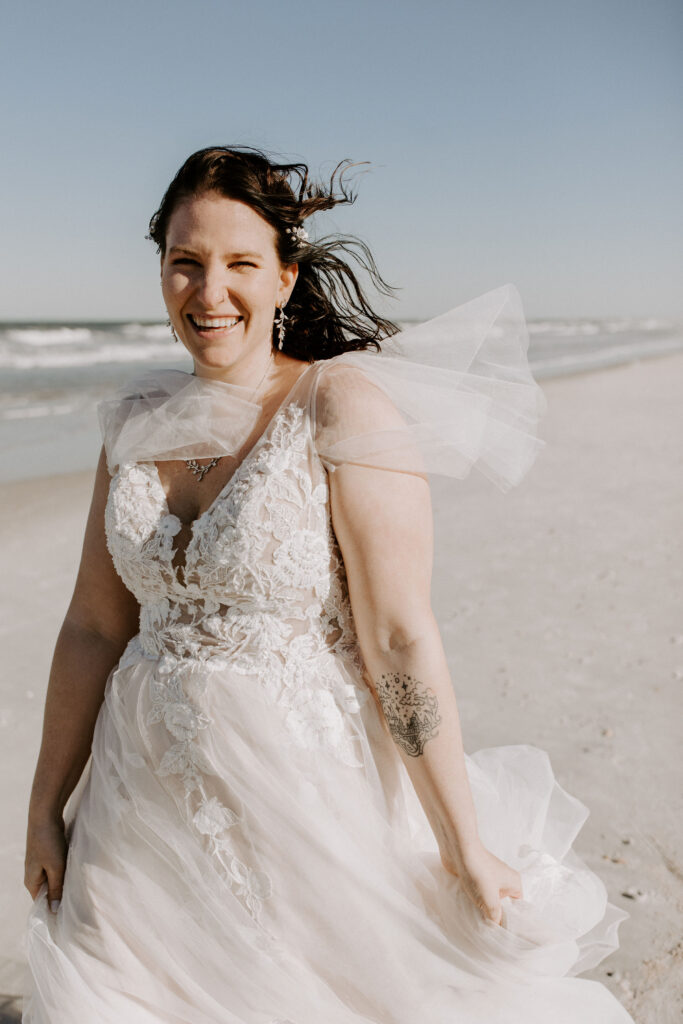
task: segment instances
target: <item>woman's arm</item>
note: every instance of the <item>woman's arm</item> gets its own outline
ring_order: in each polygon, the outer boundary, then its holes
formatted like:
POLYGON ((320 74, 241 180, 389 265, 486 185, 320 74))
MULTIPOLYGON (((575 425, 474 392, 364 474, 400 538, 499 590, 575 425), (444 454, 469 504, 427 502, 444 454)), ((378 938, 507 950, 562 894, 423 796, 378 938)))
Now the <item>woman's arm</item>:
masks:
POLYGON ((351 603, 362 654, 371 678, 367 681, 375 696, 438 842, 444 867, 461 878, 465 890, 484 916, 500 923, 502 896, 521 896, 521 876, 483 847, 478 834, 476 815, 466 771, 458 711, 439 630, 432 612, 430 596, 433 536, 430 494, 426 477, 345 464, 330 474, 332 520, 346 568, 351 603))
POLYGON ((128 641, 138 630, 139 606, 116 572, 106 545, 104 515, 110 480, 103 451, 99 460, 75 588, 54 651, 45 705, 42 740, 30 798, 26 858, 25 884, 34 899, 46 878, 51 906, 61 895, 66 849, 62 816, 65 805, 81 775, 89 757, 94 729, 108 675, 120 657, 128 641))

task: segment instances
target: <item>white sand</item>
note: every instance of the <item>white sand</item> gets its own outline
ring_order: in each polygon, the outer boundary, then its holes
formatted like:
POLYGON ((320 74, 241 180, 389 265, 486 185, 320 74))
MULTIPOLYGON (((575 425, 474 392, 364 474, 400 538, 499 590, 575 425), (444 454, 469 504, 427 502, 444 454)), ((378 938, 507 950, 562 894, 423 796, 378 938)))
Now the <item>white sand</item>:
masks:
MULTIPOLYGON (((606 983, 641 1024, 662 1024, 679 1019, 683 998, 682 893, 680 786, 676 787, 675 723, 683 668, 683 623, 676 613, 683 587, 683 404, 680 400, 683 356, 677 355, 543 383, 550 409, 541 429, 548 446, 521 487, 504 495, 477 474, 465 483, 438 480, 433 483, 438 555, 432 591, 462 715, 466 749, 527 742, 548 750, 559 782, 586 804, 592 812, 574 847, 604 880, 611 900, 633 916, 620 927, 621 950, 588 976, 606 983)), ((0 692, 2 845, 0 911, 0 993, 16 994, 22 967, 21 934, 30 899, 22 888, 25 812, 39 742, 43 700, 54 643, 74 582, 94 474, 84 473, 0 486, 3 560, 1 589, 3 670, 0 692)), ((0 1021, 18 1005, 0 996, 0 1021)))

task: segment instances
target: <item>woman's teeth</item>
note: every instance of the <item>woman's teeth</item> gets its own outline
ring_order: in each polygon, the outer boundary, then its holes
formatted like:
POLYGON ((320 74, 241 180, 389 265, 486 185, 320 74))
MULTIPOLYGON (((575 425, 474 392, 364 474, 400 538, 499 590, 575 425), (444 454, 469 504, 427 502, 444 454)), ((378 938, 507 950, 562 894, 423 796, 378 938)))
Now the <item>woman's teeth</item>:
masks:
POLYGON ((235 325, 242 319, 241 317, 221 318, 209 318, 190 315, 190 320, 195 326, 203 329, 210 328, 229 328, 235 325))

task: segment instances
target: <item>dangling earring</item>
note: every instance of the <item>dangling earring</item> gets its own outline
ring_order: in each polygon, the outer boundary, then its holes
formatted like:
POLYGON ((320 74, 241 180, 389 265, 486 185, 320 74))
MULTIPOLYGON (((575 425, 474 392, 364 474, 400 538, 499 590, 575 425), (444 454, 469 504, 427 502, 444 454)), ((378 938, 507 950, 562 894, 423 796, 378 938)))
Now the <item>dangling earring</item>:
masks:
POLYGON ((279 312, 279 317, 275 319, 274 323, 278 330, 278 337, 277 348, 282 351, 285 331, 284 323, 287 318, 284 312, 284 303, 279 312))
POLYGON ((175 342, 177 343, 179 339, 178 338, 175 331, 170 319, 168 319, 166 323, 169 328, 170 328, 174 341, 175 342))

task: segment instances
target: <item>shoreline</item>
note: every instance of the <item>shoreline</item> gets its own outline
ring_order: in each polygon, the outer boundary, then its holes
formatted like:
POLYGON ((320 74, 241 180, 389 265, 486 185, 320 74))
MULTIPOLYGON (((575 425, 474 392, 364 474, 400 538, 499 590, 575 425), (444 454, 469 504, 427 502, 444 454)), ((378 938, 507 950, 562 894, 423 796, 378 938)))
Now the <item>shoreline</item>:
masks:
MULTIPOLYGON (((559 783, 587 806, 590 815, 574 844, 575 851, 605 882, 609 900, 632 915, 620 928, 620 950, 583 977, 605 983, 641 1024, 667 1024, 677 1019, 683 1002, 683 960, 679 943, 681 895, 675 849, 682 847, 672 766, 676 761, 675 711, 683 672, 683 628, 674 610, 683 585, 683 452, 683 405, 679 399, 682 352, 543 380, 549 409, 538 430, 546 445, 523 484, 504 495, 474 470, 466 481, 432 480, 436 553, 432 595, 458 701, 466 750, 528 742, 547 751, 559 783)), ((0 682, 1 771, 0 789, 6 840, 0 852, 4 884, 0 900, 0 993, 18 993, 22 966, 20 934, 31 901, 22 888, 25 813, 39 739, 43 700, 54 644, 75 580, 94 476, 94 469, 0 483, 0 519, 5 569, 0 593, 5 671, 0 682)))

